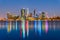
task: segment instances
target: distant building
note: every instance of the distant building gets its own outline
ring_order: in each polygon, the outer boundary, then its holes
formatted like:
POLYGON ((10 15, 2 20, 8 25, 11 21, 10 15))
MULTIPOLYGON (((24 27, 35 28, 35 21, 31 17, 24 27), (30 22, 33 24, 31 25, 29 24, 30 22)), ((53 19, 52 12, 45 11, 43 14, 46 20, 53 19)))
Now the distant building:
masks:
POLYGON ((24 17, 25 15, 25 8, 21 9, 21 17, 24 17))
POLYGON ((32 12, 34 12, 33 16, 37 18, 38 16, 37 12, 36 14, 36 9, 34 9, 34 11, 32 12))
POLYGON ((32 13, 31 14, 30 12, 29 17, 32 17, 32 13))
POLYGON ((28 17, 29 13, 29 8, 27 8, 25 14, 26 17, 28 17))
POLYGON ((42 18, 45 18, 45 12, 42 12, 42 18))
POLYGON ((12 15, 9 13, 7 13, 7 17, 8 19, 12 19, 15 20, 19 18, 19 16, 13 15, 12 15))
POLYGON ((36 15, 36 9, 34 9, 34 18, 36 15))
POLYGON ((42 12, 40 16, 42 21, 43 20, 47 17, 46 16, 45 12, 42 12))

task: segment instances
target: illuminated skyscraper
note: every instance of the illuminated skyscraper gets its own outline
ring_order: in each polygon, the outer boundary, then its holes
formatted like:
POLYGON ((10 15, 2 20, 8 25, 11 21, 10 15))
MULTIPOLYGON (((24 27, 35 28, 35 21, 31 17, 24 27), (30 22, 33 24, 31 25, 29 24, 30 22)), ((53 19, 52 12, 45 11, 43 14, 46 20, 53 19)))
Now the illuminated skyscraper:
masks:
POLYGON ((32 15, 36 18, 38 18, 38 14, 36 13, 36 9, 34 9, 34 14, 32 15))
POLYGON ((29 8, 27 8, 26 11, 25 16, 27 17, 29 13, 29 8))
POLYGON ((36 9, 34 9, 34 18, 36 15, 36 9))
POLYGON ((44 20, 46 16, 45 12, 42 12, 41 15, 41 20, 44 20))
POLYGON ((25 15, 25 8, 21 9, 21 17, 24 17, 25 15))
POLYGON ((42 12, 42 18, 45 18, 45 12, 42 12))

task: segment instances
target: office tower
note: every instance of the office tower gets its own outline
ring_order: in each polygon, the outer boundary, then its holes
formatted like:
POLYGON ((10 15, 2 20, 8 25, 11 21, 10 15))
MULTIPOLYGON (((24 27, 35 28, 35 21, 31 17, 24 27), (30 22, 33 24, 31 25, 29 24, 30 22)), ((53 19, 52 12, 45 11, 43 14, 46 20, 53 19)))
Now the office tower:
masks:
POLYGON ((36 9, 34 9, 34 18, 36 15, 36 9))
POLYGON ((32 17, 32 13, 31 14, 30 12, 29 17, 32 17))
POLYGON ((41 15, 41 20, 45 20, 46 14, 45 16, 45 12, 42 12, 41 15))
POLYGON ((25 15, 25 8, 21 9, 21 17, 24 17, 25 15))
POLYGON ((45 16, 45 12, 42 12, 42 18, 46 17, 45 16))
POLYGON ((10 19, 12 16, 9 11, 7 14, 7 18, 10 19))
POLYGON ((25 16, 27 17, 29 13, 29 8, 27 8, 26 11, 25 16))

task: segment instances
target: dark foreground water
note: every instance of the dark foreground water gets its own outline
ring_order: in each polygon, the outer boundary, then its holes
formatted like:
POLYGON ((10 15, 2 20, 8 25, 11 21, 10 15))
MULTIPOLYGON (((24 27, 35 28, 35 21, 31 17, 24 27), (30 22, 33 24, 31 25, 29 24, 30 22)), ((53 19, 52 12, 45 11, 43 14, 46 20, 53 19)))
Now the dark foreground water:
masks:
POLYGON ((53 31, 51 30, 46 34, 47 33, 42 33, 42 35, 41 36, 33 32, 30 32, 29 36, 25 38, 21 38, 20 35, 19 31, 13 31, 9 33, 8 33, 4 30, 0 30, 0 40, 60 40, 60 31, 58 30, 53 31))
MULTIPOLYGON (((19 29, 19 27, 18 27, 18 30, 11 30, 10 32, 7 32, 7 29, 5 28, 2 29, 0 28, 0 40, 60 40, 60 21, 53 21, 53 22, 48 22, 48 32, 47 33, 43 29, 41 29, 41 34, 39 34, 38 30, 36 33, 35 30, 32 28, 29 29, 29 36, 27 37, 26 35, 25 38, 22 37, 22 34, 20 32, 22 31, 19 29), (54 25, 55 25, 55 26, 54 25), (54 27, 53 27, 54 26, 54 27)), ((4 25, 5 26, 5 24, 4 25)))

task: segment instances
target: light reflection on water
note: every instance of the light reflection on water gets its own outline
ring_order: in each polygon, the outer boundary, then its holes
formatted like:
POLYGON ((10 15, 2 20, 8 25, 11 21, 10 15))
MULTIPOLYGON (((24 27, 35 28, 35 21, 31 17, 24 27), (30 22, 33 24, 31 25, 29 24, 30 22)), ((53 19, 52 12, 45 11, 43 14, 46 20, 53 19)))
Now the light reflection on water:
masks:
POLYGON ((8 29, 9 28, 9 30, 11 31, 11 30, 17 30, 21 28, 23 29, 23 25, 25 28, 24 28, 24 31, 26 29, 28 30, 28 28, 27 28, 29 26, 29 29, 34 29, 35 30, 35 33, 37 30, 40 30, 40 29, 44 31, 48 31, 48 29, 53 29, 54 31, 55 29, 59 29, 60 28, 60 21, 41 21, 41 20, 40 21, 27 21, 27 24, 25 23, 25 21, 23 22, 23 21, 21 22, 21 21, 10 21, 10 22, 6 21, 3 22, 3 21, 0 21, 0 29, 8 29), (43 28, 41 29, 41 27, 43 28), (25 26, 25 25, 27 25, 25 26), (42 26, 40 27, 40 26, 42 26), (26 27, 27 26, 27 27, 26 27), (40 29, 39 29, 40 28, 40 29))
MULTIPOLYGON (((22 37, 27 37, 28 34, 28 37, 32 35, 33 36, 38 35, 42 36, 40 35, 43 35, 43 32, 46 32, 48 35, 49 30, 54 30, 52 31, 59 30, 60 28, 60 21, 44 21, 38 20, 40 21, 26 21, 28 22, 24 21, 20 22, 22 21, 9 21, 11 22, 6 21, 2 22, 4 21, 0 21, 0 30, 1 30, 5 31, 8 35, 9 33, 13 34, 13 31, 15 31, 14 35, 15 33, 16 35, 19 34, 19 37, 24 38, 22 37), (26 23, 25 24, 25 22, 26 22, 26 23), (26 26, 26 24, 27 24, 27 25, 26 26), (17 33, 18 34, 16 34, 16 33, 17 33), (34 34, 35 33, 37 34, 34 34)), ((2 31, 0 31, 0 32, 1 32, 2 31)), ((3 33, 4 33, 4 32, 3 31, 3 33)))

